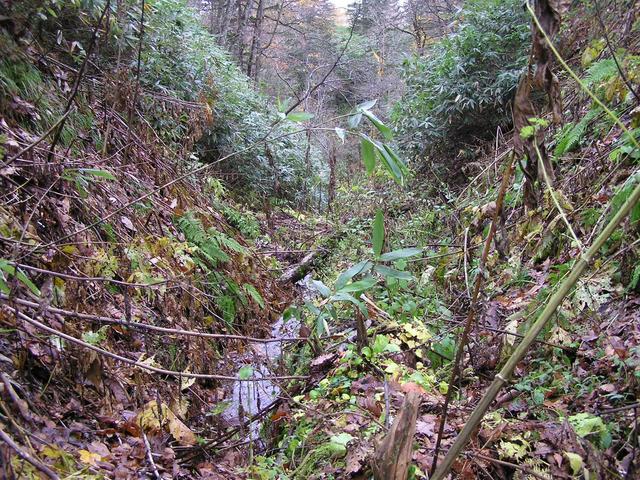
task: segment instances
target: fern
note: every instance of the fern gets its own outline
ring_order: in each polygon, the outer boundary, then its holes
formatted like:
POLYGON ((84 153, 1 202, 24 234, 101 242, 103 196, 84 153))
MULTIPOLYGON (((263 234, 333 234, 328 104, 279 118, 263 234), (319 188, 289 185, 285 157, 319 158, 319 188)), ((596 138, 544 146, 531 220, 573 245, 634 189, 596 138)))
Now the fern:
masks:
MULTIPOLYGON (((187 242, 196 248, 196 251, 214 267, 220 262, 226 262, 231 259, 221 248, 221 244, 227 246, 227 248, 234 249, 233 242, 227 237, 213 229, 205 230, 200 220, 196 218, 192 212, 187 212, 186 214, 178 218, 176 222, 178 227, 185 236, 187 242)), ((242 247, 234 241, 240 247, 242 247)))
POLYGON ((587 74, 584 80, 586 85, 590 88, 597 86, 619 74, 614 60, 610 58, 599 61, 595 63, 587 70, 587 74))
POLYGON ((559 132, 559 136, 554 153, 556 157, 558 157, 579 147, 581 141, 586 133, 590 123, 601 114, 601 109, 597 108, 591 110, 584 116, 580 122, 574 125, 572 124, 568 124, 559 132))

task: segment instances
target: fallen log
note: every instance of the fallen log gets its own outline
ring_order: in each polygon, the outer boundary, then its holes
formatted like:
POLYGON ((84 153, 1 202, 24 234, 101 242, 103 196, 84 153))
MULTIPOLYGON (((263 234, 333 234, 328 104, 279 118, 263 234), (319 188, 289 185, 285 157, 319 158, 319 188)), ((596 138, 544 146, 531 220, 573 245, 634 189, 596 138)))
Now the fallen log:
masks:
POLYGON ((296 282, 300 280, 315 267, 318 265, 318 262, 328 255, 337 241, 345 234, 341 232, 335 233, 326 240, 326 242, 304 256, 300 262, 288 268, 280 277, 277 282, 284 285, 296 282))
POLYGON ((326 254, 326 252, 319 250, 315 250, 306 255, 300 262, 287 269, 281 276, 278 281, 281 284, 285 284, 294 283, 302 279, 312 268, 318 259, 326 254))

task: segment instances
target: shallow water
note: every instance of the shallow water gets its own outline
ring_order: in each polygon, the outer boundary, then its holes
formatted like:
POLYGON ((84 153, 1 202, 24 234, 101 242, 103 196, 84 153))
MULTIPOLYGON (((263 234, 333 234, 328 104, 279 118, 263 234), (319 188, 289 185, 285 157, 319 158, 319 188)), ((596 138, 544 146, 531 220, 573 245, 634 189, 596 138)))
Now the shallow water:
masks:
MULTIPOLYGON (((280 392, 280 388, 277 381, 267 380, 257 380, 259 381, 246 382, 238 381, 233 384, 230 404, 223 414, 223 418, 230 424, 239 425, 242 420, 246 420, 276 400, 280 392)), ((284 344, 280 341, 270 343, 251 343, 249 351, 238 359, 237 370, 247 365, 253 368, 252 377, 261 378, 277 375, 279 363, 284 344)), ((272 326, 270 338, 276 339, 299 336, 300 323, 298 319, 292 317, 285 322, 282 316, 272 326)), ((312 298, 314 291, 309 285, 312 276, 308 275, 297 284, 302 288, 304 300, 312 298)), ((249 439, 258 440, 260 436, 261 422, 253 422, 249 431, 249 439)))

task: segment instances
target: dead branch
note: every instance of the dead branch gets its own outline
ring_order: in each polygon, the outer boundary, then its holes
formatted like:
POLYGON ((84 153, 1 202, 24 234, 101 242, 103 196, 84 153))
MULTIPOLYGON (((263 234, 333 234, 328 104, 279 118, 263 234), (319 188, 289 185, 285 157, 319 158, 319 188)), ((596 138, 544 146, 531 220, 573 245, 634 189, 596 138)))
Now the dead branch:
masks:
POLYGON ((446 396, 436 442, 434 456, 431 471, 432 475, 435 470, 438 462, 438 456, 446 422, 448 409, 453 393, 455 383, 460 373, 461 369, 462 357, 472 328, 475 322, 475 315, 481 289, 485 275, 484 271, 490 248, 493 238, 495 234, 504 198, 512 175, 515 155, 511 154, 508 159, 503 176, 502 183, 496 201, 496 206, 490 228, 485 241, 479 264, 468 314, 462 334, 458 345, 456 351, 453 368, 449 382, 449 388, 446 396))

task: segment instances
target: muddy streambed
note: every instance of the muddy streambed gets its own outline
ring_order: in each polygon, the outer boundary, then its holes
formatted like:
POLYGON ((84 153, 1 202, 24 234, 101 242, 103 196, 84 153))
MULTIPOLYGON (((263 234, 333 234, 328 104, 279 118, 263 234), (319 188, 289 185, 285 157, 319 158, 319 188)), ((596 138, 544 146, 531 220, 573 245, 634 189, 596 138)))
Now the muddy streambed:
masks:
MULTIPOLYGON (((277 399, 281 390, 278 381, 266 379, 253 381, 237 381, 230 386, 226 401, 228 405, 222 414, 223 419, 230 425, 239 425, 270 405, 277 399)), ((246 352, 233 358, 233 362, 238 376, 251 371, 250 378, 263 378, 283 375, 278 367, 281 360, 284 346, 288 343, 280 342, 269 343, 250 343, 246 352)), ((291 317, 286 320, 281 316, 272 326, 269 339, 279 339, 298 336, 301 324, 298 319, 291 317)), ((301 300, 310 300, 315 296, 315 292, 311 286, 311 276, 308 275, 297 284, 302 291, 301 300)), ((263 423, 255 420, 246 433, 246 440, 254 440, 260 443, 260 431, 263 423)))

